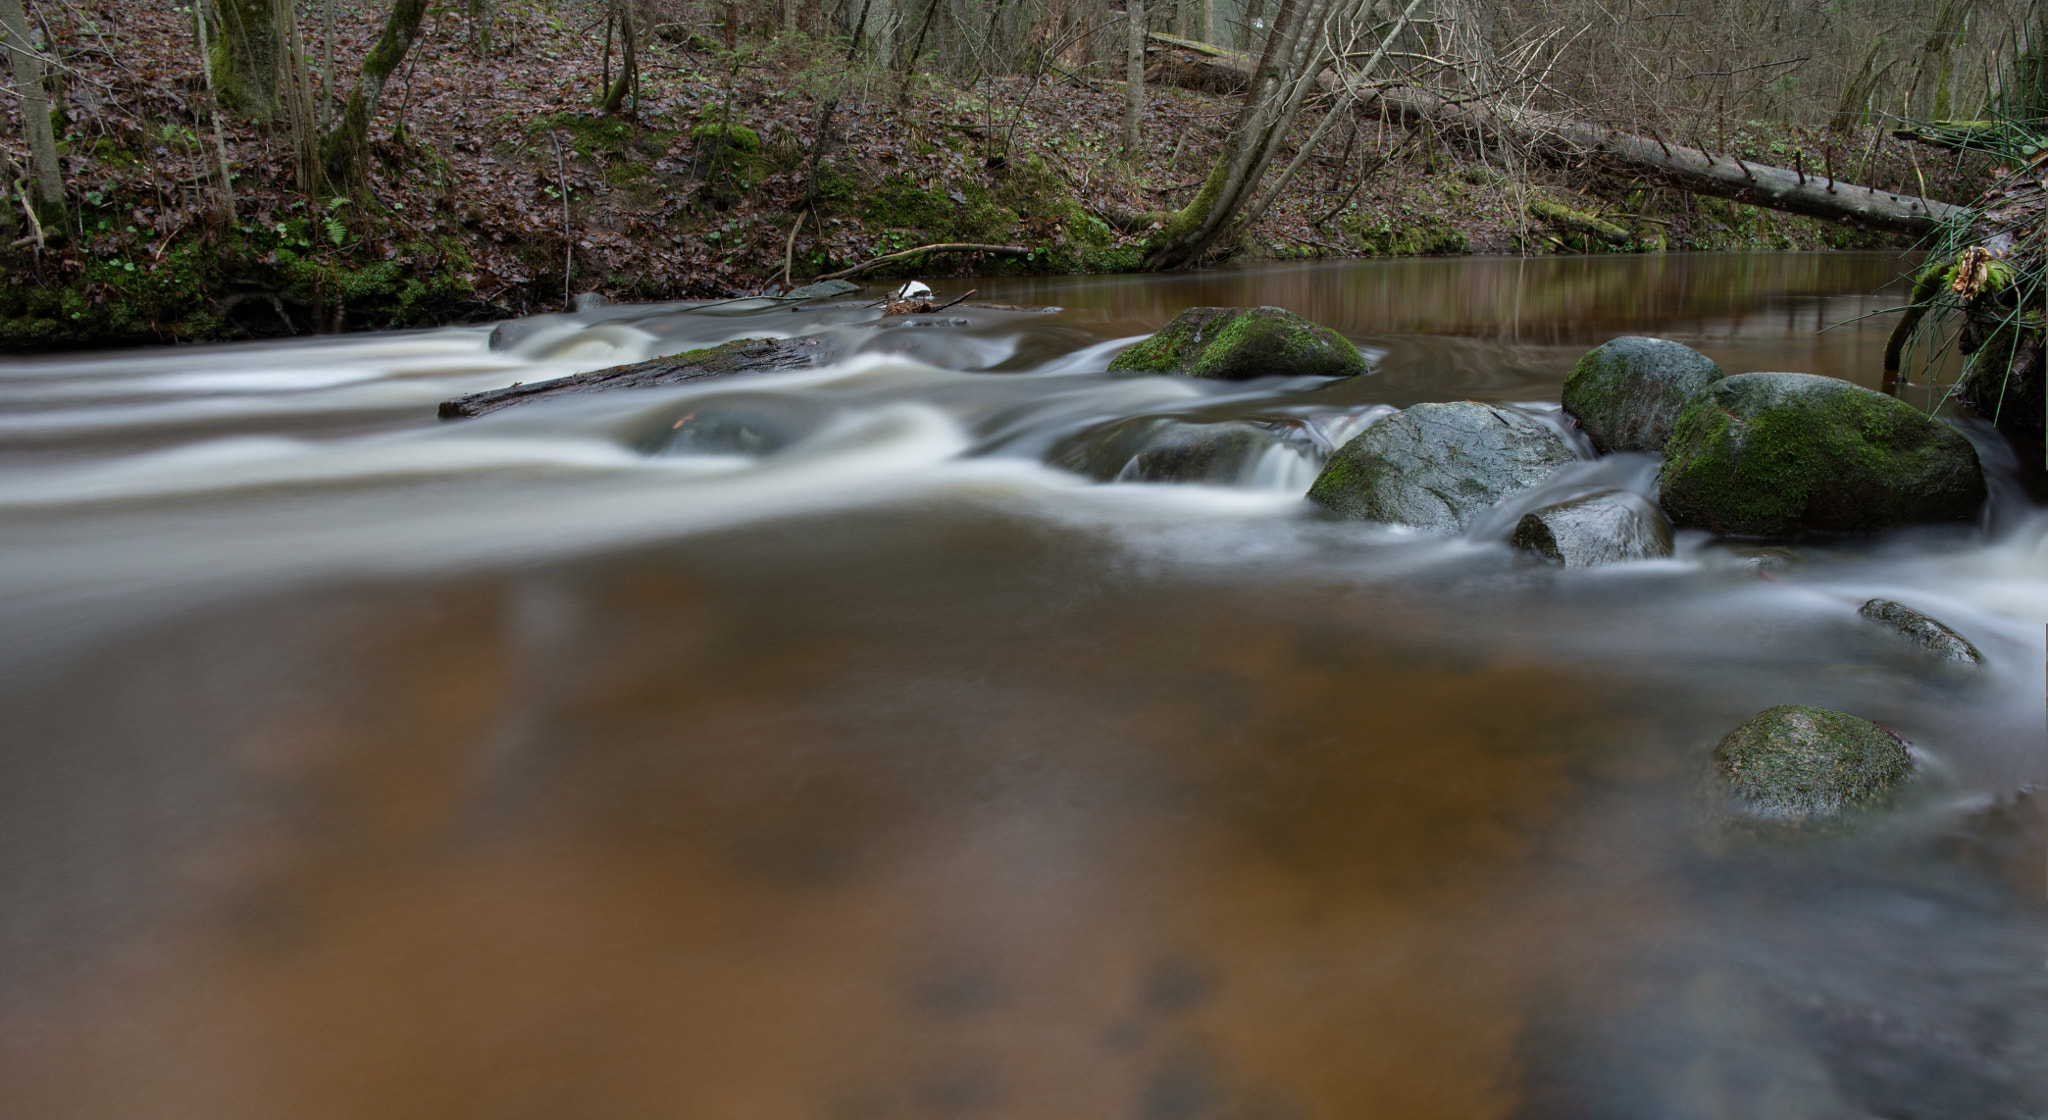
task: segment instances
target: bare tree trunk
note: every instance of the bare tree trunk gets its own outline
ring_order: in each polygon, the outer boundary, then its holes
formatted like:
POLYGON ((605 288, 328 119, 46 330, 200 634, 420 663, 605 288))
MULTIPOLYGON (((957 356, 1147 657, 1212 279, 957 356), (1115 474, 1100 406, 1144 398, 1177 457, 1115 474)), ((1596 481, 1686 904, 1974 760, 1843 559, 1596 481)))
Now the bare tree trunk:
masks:
POLYGON ((48 95, 44 84, 42 56, 33 48, 22 0, 0 0, 0 31, 4 31, 5 48, 10 57, 24 125, 24 132, 37 189, 46 207, 61 208, 64 202, 62 176, 55 149, 48 95))
POLYGON ((221 110, 209 63, 211 52, 207 31, 208 17, 202 5, 194 5, 194 13, 202 73, 205 77, 210 103, 209 110, 220 175, 219 202, 223 218, 231 224, 234 218, 234 200, 231 175, 222 132, 221 110))
POLYGON ((609 87, 601 105, 601 111, 607 114, 618 114, 625 105, 626 98, 638 76, 637 65, 637 35, 633 14, 633 0, 612 0, 618 25, 621 48, 621 66, 616 82, 609 87))
MULTIPOLYGON (((492 27, 493 13, 491 0, 469 0, 469 7, 479 59, 490 59, 493 50, 492 35, 492 27)), ((327 0, 331 10, 332 0, 327 0)))
POLYGON ((323 0, 323 57, 322 90, 318 123, 323 131, 331 127, 335 97, 334 76, 334 49, 335 39, 334 0, 323 0))
POLYGON ((1147 29, 1146 0, 1126 0, 1126 15, 1128 26, 1126 61, 1127 87, 1124 120, 1124 155, 1126 160, 1133 161, 1137 159, 1141 141, 1140 128, 1145 99, 1144 84, 1144 47, 1147 29))
POLYGON ((355 89, 350 95, 339 124, 324 139, 322 156, 330 182, 339 185, 361 184, 367 174, 369 124, 386 83, 402 61, 416 37, 428 0, 395 0, 382 35, 366 59, 355 89))
POLYGON ((250 121, 267 122, 276 116, 280 107, 278 75, 287 48, 280 33, 280 0, 217 0, 220 37, 215 45, 211 67, 216 94, 228 110, 250 121))

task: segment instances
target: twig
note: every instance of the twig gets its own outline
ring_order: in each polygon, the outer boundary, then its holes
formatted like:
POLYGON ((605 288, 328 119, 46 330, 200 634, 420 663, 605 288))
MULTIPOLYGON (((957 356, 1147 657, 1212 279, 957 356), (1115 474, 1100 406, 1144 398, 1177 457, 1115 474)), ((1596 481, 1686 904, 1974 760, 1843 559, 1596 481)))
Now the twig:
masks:
POLYGON ((969 243, 935 243, 878 257, 846 269, 815 277, 814 281, 848 278, 881 264, 925 253, 982 252, 1000 256, 1026 256, 1032 251, 1023 247, 969 243))
POLYGON ((933 309, 932 313, 943 311, 969 298, 978 293, 978 289, 970 289, 968 292, 952 300, 933 309))
POLYGON ((790 284, 793 261, 794 243, 809 214, 809 208, 799 210, 796 221, 786 241, 784 267, 782 271, 782 284, 786 290, 790 284))
POLYGON ((569 196, 564 159, 558 133, 550 131, 549 135, 553 143, 558 164, 558 181, 562 194, 564 210, 565 261, 564 290, 564 310, 569 308, 574 245, 569 196))

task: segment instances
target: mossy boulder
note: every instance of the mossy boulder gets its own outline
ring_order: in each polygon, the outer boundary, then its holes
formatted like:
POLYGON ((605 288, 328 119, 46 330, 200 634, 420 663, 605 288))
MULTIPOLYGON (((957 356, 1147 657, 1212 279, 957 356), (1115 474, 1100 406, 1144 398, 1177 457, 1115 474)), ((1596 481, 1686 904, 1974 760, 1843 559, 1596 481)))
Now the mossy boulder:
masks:
POLYGON ((1281 438, 1271 431, 1245 422, 1196 423, 1156 418, 1143 418, 1119 423, 1091 432, 1055 451, 1051 459, 1057 465, 1101 481, 1190 482, 1235 482, 1256 459, 1279 443, 1281 438))
POLYGON ((1348 518, 1404 525, 1444 535, 1460 533, 1480 513, 1506 497, 1530 489, 1577 457, 1557 431, 1520 412, 1469 401, 1415 405, 1374 425, 1337 450, 1309 489, 1307 498, 1348 518))
POLYGON ((1574 418, 1598 451, 1663 453, 1679 415, 1698 394, 1728 375, 1716 362, 1680 343, 1654 338, 1628 336, 1616 338, 1584 355, 1566 378, 1562 399, 1564 410, 1574 418))
POLYGON ((1268 376, 1309 376, 1342 377, 1367 372, 1367 364, 1355 345, 1339 334, 1278 307, 1236 308, 1195 307, 1185 310, 1156 334, 1122 351, 1108 366, 1112 372, 1176 374, 1226 380, 1240 380, 1268 376))
POLYGON ((1510 540, 1513 545, 1569 567, 1587 567, 1628 561, 1669 557, 1673 554, 1672 528, 1661 510, 1638 494, 1619 490, 1602 492, 1533 510, 1521 517, 1510 540))
POLYGON ((1736 535, 1787 536, 1810 532, 1871 532, 1906 524, 1966 521, 1975 518, 1987 495, 1976 451, 1958 431, 1897 399, 1838 379, 1795 373, 1749 373, 1717 381, 1685 408, 1673 431, 1660 477, 1660 502, 1676 524, 1736 535))
POLYGON ((1827 822, 1888 804, 1913 773, 1913 761, 1903 738, 1876 723, 1843 713, 1816 707, 1789 704, 1770 707, 1739 726, 1721 741, 1713 756, 1717 774, 1749 814, 1766 820, 1794 824, 1827 822))
POLYGON ((1982 654, 1965 638, 1941 622, 1923 613, 1891 600, 1875 598, 1864 603, 1858 612, 1860 616, 1893 632, 1914 648, 1936 660, 1969 666, 1980 665, 1984 660, 1982 654))

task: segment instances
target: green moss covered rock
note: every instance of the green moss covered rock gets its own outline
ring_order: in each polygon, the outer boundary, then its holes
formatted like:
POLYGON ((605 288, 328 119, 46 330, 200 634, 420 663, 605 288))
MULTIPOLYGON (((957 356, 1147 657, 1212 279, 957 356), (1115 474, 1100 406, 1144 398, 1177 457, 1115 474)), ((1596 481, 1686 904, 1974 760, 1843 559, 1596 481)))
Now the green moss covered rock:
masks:
POLYGON ((1348 376, 1367 372, 1366 362, 1354 344, 1337 333, 1278 307, 1236 308, 1191 307, 1151 337, 1124 350, 1110 364, 1111 371, 1170 374, 1238 381, 1265 376, 1348 376))
POLYGON ((1741 535, 1786 536, 1809 532, 1872 532, 1904 524, 1965 521, 1975 518, 1987 494, 1975 450, 1959 432, 1896 399, 1837 379, 1795 373, 1750 373, 1719 380, 1686 407, 1674 429, 1660 477, 1660 502, 1676 524, 1741 535))
POLYGON ((1372 426, 1337 450, 1310 488, 1308 498, 1341 515, 1355 519, 1404 525, 1448 536, 1461 532, 1476 516, 1505 497, 1535 487, 1576 456, 1559 433, 1523 413, 1470 401, 1416 405, 1372 426))
POLYGON ((1617 338, 1584 354, 1567 377, 1561 401, 1599 451, 1663 453, 1680 413, 1700 392, 1728 375, 1716 362, 1682 344, 1662 339, 1629 336, 1617 338))
POLYGON ((1839 712, 1803 705, 1778 705, 1755 715, 1724 738, 1714 753, 1714 765, 1720 778, 1750 814, 1768 820, 1790 823, 1828 822, 1860 810, 1884 806, 1913 774, 1913 764, 1905 742, 1894 733, 1870 721, 1839 712))

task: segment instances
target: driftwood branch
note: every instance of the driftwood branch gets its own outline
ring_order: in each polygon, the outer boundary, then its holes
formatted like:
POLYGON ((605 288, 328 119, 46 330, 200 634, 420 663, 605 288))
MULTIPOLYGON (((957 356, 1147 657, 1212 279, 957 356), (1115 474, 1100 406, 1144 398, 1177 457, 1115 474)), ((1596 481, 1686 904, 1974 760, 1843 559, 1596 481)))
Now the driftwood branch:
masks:
POLYGON ((998 256, 1026 256, 1031 250, 1024 247, 968 243, 935 243, 874 258, 849 268, 815 277, 813 281, 819 281, 848 278, 886 263, 928 253, 980 252, 998 256))

